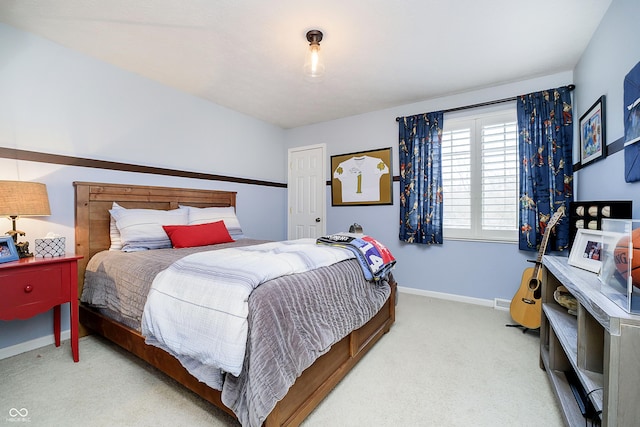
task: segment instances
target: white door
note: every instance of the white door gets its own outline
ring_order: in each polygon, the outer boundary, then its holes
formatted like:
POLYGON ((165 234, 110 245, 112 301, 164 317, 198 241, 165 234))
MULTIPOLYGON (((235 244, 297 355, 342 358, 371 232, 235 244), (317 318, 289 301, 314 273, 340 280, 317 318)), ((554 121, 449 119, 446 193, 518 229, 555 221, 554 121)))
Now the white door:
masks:
POLYGON ((315 238, 325 235, 326 231, 325 219, 326 215, 326 181, 325 158, 326 145, 322 144, 312 146, 300 147, 289 149, 288 156, 289 171, 288 176, 288 239, 315 238))

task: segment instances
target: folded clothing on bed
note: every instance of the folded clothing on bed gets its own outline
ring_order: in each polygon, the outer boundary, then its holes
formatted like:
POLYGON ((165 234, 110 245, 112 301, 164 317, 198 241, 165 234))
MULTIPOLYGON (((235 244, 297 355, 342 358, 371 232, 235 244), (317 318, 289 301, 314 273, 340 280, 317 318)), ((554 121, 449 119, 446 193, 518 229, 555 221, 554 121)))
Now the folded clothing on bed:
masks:
POLYGON ((396 260, 388 249, 381 243, 370 236, 350 233, 339 233, 318 238, 316 242, 319 244, 335 246, 348 249, 353 252, 362 267, 363 273, 366 279, 376 281, 387 276, 391 269, 395 266, 396 260))

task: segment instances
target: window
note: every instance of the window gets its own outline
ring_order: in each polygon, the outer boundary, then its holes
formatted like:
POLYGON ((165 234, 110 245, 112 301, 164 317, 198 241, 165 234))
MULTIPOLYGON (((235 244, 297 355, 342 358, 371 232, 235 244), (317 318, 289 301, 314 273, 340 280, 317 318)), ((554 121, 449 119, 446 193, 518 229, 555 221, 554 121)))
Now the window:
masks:
POLYGON ((445 117, 442 142, 442 172, 444 205, 443 210, 444 238, 459 239, 503 241, 517 241, 518 217, 518 167, 517 144, 518 140, 516 110, 515 106, 509 109, 491 113, 467 115, 451 118, 445 117))

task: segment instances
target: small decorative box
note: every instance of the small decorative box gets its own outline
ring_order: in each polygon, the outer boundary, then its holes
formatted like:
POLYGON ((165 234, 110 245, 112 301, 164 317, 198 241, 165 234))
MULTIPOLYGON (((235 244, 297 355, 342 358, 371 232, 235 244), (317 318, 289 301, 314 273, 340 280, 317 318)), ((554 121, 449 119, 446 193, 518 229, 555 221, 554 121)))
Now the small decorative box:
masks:
POLYGON ((56 238, 51 238, 35 239, 35 247, 34 252, 36 257, 43 258, 63 256, 65 253, 65 237, 54 237, 56 238))

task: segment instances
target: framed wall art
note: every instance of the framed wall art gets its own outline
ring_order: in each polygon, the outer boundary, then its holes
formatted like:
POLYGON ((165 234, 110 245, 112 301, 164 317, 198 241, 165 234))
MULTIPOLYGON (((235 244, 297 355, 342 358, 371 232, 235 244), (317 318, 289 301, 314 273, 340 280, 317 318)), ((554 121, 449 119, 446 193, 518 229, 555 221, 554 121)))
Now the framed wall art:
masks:
POLYGON ((15 261, 19 259, 19 254, 18 256, 17 250, 12 237, 10 236, 0 236, 0 263, 8 262, 11 261, 15 261))
POLYGON ((594 103, 580 119, 579 123, 580 139, 580 145, 581 165, 584 166, 602 158, 606 157, 605 124, 605 96, 603 95, 594 103))
POLYGON ((624 131, 625 129, 624 145, 625 181, 630 182, 640 181, 640 80, 640 63, 637 63, 624 78, 624 109, 624 131))
POLYGON ((391 170, 391 147, 381 149, 331 156, 331 194, 332 206, 373 205, 386 205, 393 204, 392 193, 393 176, 391 170))

